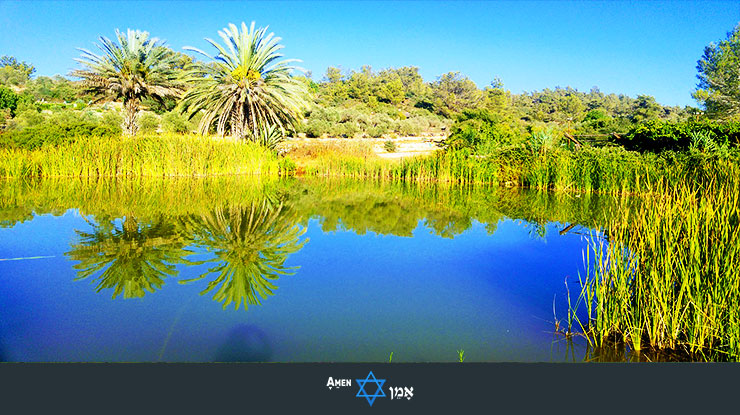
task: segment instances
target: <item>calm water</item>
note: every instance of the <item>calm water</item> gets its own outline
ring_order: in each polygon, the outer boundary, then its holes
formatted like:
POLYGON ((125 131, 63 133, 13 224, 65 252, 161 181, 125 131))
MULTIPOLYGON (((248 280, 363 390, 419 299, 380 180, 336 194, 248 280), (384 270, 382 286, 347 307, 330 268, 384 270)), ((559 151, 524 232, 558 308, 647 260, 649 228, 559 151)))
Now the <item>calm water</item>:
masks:
POLYGON ((465 361, 581 361, 590 353, 580 341, 573 345, 554 334, 553 300, 558 319, 566 318, 566 276, 575 291, 589 235, 611 208, 631 201, 604 196, 561 194, 484 187, 422 186, 312 180, 268 181, 230 179, 99 182, 57 181, 0 183, 0 360, 12 361, 386 361, 393 351, 393 362, 456 362, 458 349, 464 350, 465 361))

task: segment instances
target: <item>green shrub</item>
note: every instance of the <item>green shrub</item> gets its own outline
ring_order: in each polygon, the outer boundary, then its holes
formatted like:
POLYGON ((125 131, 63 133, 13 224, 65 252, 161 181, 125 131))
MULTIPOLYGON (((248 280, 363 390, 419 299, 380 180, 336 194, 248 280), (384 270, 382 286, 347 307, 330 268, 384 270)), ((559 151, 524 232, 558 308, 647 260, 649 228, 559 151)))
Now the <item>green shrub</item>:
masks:
POLYGON ((19 113, 19 112, 31 109, 37 111, 37 112, 41 110, 40 106, 36 103, 33 97, 34 96, 24 93, 20 95, 19 94, 19 98, 17 102, 17 107, 15 113, 19 113))
POLYGON ((123 122, 123 117, 115 111, 105 111, 102 116, 101 121, 101 125, 113 128, 118 128, 120 129, 123 122))
POLYGON ((593 109, 587 113, 577 129, 576 134, 607 134, 613 132, 618 131, 618 126, 614 119, 606 114, 603 109, 593 109))
POLYGON ((4 127, 6 126, 6 122, 11 119, 11 112, 9 108, 3 108, 5 109, 0 109, 0 127, 4 127))
POLYGON ((69 110, 58 110, 51 113, 53 114, 47 116, 46 122, 52 124, 62 125, 82 123, 89 123, 98 124, 98 118, 91 112, 85 112, 69 110))
POLYGON ((386 125, 382 124, 378 125, 376 125, 368 128, 367 130, 367 134, 371 137, 375 138, 379 138, 381 137, 388 132, 388 129, 386 125))
POLYGON ((161 119, 161 124, 162 128, 165 132, 176 133, 187 133, 191 131, 191 126, 186 116, 176 111, 171 111, 164 114, 161 119))
MULTIPOLYGON (((185 116, 188 125, 190 129, 190 132, 195 132, 199 127, 200 122, 203 118, 203 112, 198 112, 188 119, 185 116)), ((209 127, 209 134, 216 134, 217 130, 216 123, 213 121, 209 127)), ((167 131, 164 127, 162 128, 167 131)))
POLYGON ((9 88, 0 85, 0 109, 10 109, 13 114, 17 107, 19 97, 14 91, 9 88))
POLYGON ((521 142, 523 139, 520 133, 507 122, 503 120, 498 116, 485 110, 466 110, 458 117, 458 121, 452 125, 449 136, 445 142, 445 146, 453 149, 470 148, 483 153, 487 153, 492 149, 521 142))
POLYGON ((191 125, 186 116, 176 111, 170 111, 162 116, 162 129, 169 133, 175 133, 182 134, 190 132, 193 129, 191 125))
POLYGON ((384 104, 379 104, 378 109, 378 113, 386 116, 390 119, 398 120, 406 118, 395 106, 388 104, 382 103, 384 104))
POLYGON ((16 115, 12 129, 17 130, 42 124, 45 120, 45 117, 35 109, 26 109, 16 115))
POLYGON ((366 131, 368 127, 372 126, 374 123, 369 114, 359 114, 356 119, 357 122, 359 127, 362 131, 366 131))
POLYGON ((421 133, 422 129, 419 123, 416 119, 407 119, 399 122, 398 131, 401 135, 408 136, 416 136, 421 133))
POLYGON ((339 137, 354 138, 355 134, 359 132, 359 129, 355 123, 351 122, 345 122, 347 123, 330 124, 330 128, 328 134, 333 137, 339 137))
POLYGON ((137 116, 137 123, 139 127, 141 133, 152 133, 156 132, 160 125, 160 119, 154 113, 148 112, 144 112, 137 116))
POLYGON ((410 112, 412 116, 417 117, 434 117, 433 113, 427 110, 428 109, 413 107, 415 108, 410 109, 410 112))
POLYGON ((312 138, 320 137, 324 134, 329 134, 331 129, 331 125, 328 121, 321 119, 310 119, 305 126, 305 132, 308 137, 314 137, 312 138))
POLYGON ((30 150, 44 146, 56 146, 67 143, 73 142, 79 139, 90 138, 110 138, 115 137, 121 134, 121 129, 112 127, 82 122, 84 123, 74 123, 61 125, 48 123, 44 123, 33 127, 29 127, 19 131, 8 132, 0 135, 0 146, 4 147, 19 148, 30 150))
POLYGON ((356 109, 352 108, 348 108, 341 112, 341 117, 340 122, 344 123, 357 121, 362 115, 362 113, 356 109))
POLYGON ((373 115, 372 119, 374 124, 377 125, 383 125, 388 129, 393 125, 395 120, 387 114, 383 113, 377 113, 373 115))
POLYGON ((414 117, 409 119, 411 121, 415 123, 420 128, 422 132, 428 130, 432 127, 431 126, 430 118, 435 118, 433 117, 414 117))
POLYGON ((342 120, 342 116, 339 109, 331 107, 320 107, 313 110, 308 118, 311 120, 322 120, 326 121, 330 123, 338 123, 342 120))
POLYGON ((330 123, 329 126, 328 135, 331 137, 340 137, 344 135, 345 130, 342 123, 330 123))
POLYGON ((355 137, 360 131, 360 129, 358 125, 354 122, 346 122, 342 124, 343 128, 343 133, 346 137, 351 138, 355 137))
POLYGON ((627 133, 623 139, 616 141, 631 150, 656 152, 666 150, 684 150, 690 147, 692 140, 692 134, 698 132, 705 132, 710 135, 717 144, 731 144, 736 145, 740 144, 740 122, 726 122, 708 121, 668 122, 656 120, 652 120, 638 124, 627 133))
POLYGON ((449 126, 450 125, 450 121, 448 120, 435 115, 431 115, 427 117, 426 118, 429 123, 429 127, 432 128, 445 128, 449 126))
POLYGON ((317 106, 307 116, 304 123, 299 126, 299 131, 310 137, 318 137, 324 134, 334 137, 352 137, 357 135, 370 136, 381 136, 388 133, 393 132, 409 136, 416 136, 434 127, 438 128, 444 124, 438 117, 423 109, 417 109, 407 112, 387 103, 377 103, 374 108, 364 103, 351 102, 344 105, 352 105, 347 107, 325 107, 317 106))
POLYGON ((387 140, 384 144, 384 148, 386 151, 387 152, 391 153, 396 151, 397 149, 397 147, 395 143, 391 140, 387 140))

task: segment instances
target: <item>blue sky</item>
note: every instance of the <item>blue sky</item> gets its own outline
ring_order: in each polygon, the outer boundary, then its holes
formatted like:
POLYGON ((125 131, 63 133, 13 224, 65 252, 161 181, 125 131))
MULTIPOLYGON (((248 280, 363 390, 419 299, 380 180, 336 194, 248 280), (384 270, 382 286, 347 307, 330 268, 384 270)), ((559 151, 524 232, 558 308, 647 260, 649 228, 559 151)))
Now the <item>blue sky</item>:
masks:
POLYGON ((563 2, 486 1, 470 2, 339 2, 184 2, 164 1, 142 2, 55 2, 0 0, 0 54, 15 56, 36 66, 38 75, 65 74, 76 65, 77 47, 92 48, 99 35, 113 37, 115 28, 146 30, 179 51, 184 46, 194 46, 211 52, 203 37, 217 38, 217 32, 227 24, 256 21, 258 26, 268 25, 283 40, 285 57, 301 59, 303 67, 313 72, 313 79, 321 79, 328 65, 357 70, 368 63, 375 69, 411 65, 419 67, 421 75, 429 82, 447 71, 461 71, 483 88, 498 76, 507 89, 517 92, 569 86, 585 91, 596 85, 605 93, 648 94, 667 105, 696 105, 690 95, 696 84, 696 62, 709 42, 721 40, 740 20, 740 2, 700 1, 653 2, 597 1, 563 2))

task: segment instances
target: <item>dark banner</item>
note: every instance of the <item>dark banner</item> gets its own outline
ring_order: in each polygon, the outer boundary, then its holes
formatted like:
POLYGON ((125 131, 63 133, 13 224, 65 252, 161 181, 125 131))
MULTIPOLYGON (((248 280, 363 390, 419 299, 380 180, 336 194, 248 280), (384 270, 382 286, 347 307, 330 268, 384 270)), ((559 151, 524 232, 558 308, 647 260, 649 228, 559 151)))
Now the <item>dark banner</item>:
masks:
POLYGON ((736 381, 740 376, 740 365, 734 364, 368 364, 13 364, 0 364, 0 398, 5 408, 23 408, 25 414, 39 410, 84 409, 106 413, 112 410, 166 410, 170 413, 182 410, 210 413, 246 413, 250 411, 332 413, 405 413, 421 411, 443 412, 484 410, 493 413, 527 413, 545 411, 589 412, 599 409, 641 413, 652 411, 663 413, 674 410, 711 412, 732 409, 736 381))

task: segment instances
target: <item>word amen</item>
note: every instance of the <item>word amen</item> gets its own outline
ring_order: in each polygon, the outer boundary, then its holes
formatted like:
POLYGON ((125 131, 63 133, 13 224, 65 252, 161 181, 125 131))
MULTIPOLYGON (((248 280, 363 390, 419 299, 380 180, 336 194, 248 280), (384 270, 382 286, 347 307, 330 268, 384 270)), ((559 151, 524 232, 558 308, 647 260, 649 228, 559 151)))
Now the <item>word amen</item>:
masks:
POLYGON ((327 385, 326 385, 329 389, 343 387, 347 387, 351 386, 351 379, 335 379, 331 377, 328 378, 327 385))
POLYGON ((391 400, 396 399, 400 399, 405 398, 409 401, 413 396, 413 387, 389 387, 391 400))

